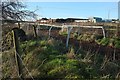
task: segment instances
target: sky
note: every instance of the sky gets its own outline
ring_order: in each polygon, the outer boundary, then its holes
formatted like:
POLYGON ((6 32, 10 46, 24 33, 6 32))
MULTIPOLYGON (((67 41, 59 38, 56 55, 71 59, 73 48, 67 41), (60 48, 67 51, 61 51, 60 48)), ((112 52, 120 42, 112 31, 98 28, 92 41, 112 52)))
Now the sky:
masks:
POLYGON ((86 18, 95 16, 96 17, 100 17, 104 19, 118 19, 118 3, 116 2, 25 2, 25 6, 26 5, 28 10, 34 11, 36 11, 34 12, 38 14, 38 18, 46 18, 44 17, 49 18, 86 18))

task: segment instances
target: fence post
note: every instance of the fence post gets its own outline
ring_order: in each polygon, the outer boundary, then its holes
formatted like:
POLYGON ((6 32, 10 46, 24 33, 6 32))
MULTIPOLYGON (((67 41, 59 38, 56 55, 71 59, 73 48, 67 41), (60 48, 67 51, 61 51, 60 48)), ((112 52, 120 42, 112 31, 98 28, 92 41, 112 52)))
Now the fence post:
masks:
POLYGON ((17 30, 12 30, 13 37, 13 41, 15 52, 15 60, 18 72, 18 76, 21 78, 23 78, 22 71, 22 63, 20 59, 20 55, 19 57, 20 53, 19 46, 18 35, 17 30))
POLYGON ((117 26, 117 36, 119 39, 120 35, 120 21, 117 26))
POLYGON ((51 26, 49 29, 49 35, 48 39, 50 39, 51 35, 51 31, 53 27, 51 26))
POLYGON ((18 22, 18 26, 19 30, 21 26, 20 23, 21 22, 18 22))
POLYGON ((66 48, 68 48, 69 39, 70 37, 70 33, 73 27, 69 27, 68 25, 67 30, 67 34, 68 32, 67 37, 66 44, 66 48))
POLYGON ((37 38, 36 26, 37 25, 33 25, 34 37, 37 38))

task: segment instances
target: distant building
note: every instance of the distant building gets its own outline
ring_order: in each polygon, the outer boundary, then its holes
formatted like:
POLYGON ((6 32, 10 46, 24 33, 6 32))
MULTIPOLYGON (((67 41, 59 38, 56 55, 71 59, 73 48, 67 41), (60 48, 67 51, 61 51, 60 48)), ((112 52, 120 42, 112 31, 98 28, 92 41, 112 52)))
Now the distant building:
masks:
POLYGON ((111 23, 118 23, 119 22, 118 19, 104 19, 103 22, 109 23, 113 22, 111 23))
POLYGON ((90 17, 89 20, 89 22, 93 22, 94 23, 98 22, 102 22, 102 18, 96 17, 90 17))
POLYGON ((50 21, 48 20, 50 19, 44 18, 41 19, 36 21, 39 23, 49 23, 50 21))
POLYGON ((118 20, 116 19, 112 19, 112 23, 118 23, 118 20))
POLYGON ((120 0, 118 3, 118 18, 120 21, 120 0))
POLYGON ((109 19, 105 19, 101 21, 105 22, 109 22, 108 23, 113 21, 115 20, 109 19))
POLYGON ((58 23, 65 23, 67 21, 64 19, 56 19, 55 22, 58 23))
POLYGON ((68 18, 67 17, 66 22, 78 22, 76 23, 83 22, 88 22, 88 19, 75 18, 68 18))
POLYGON ((39 21, 42 23, 47 23, 48 21, 48 19, 47 18, 43 18, 39 21))
POLYGON ((89 22, 89 19, 78 19, 80 20, 76 20, 74 21, 78 23, 79 22, 89 22))
POLYGON ((86 19, 76 18, 69 18, 65 19, 56 19, 56 22, 61 23, 66 23, 77 22, 77 23, 82 22, 88 22, 90 20, 86 19))

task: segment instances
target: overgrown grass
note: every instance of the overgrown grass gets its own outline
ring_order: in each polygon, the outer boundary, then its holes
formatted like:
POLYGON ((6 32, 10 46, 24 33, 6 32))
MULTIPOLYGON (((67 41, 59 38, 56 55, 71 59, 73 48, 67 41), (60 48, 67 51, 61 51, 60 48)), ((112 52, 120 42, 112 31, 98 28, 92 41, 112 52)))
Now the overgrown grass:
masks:
MULTIPOLYGON (((76 55, 73 47, 71 47, 70 51, 66 52, 67 49, 66 49, 64 44, 59 40, 50 39, 48 40, 31 40, 23 42, 20 45, 21 53, 22 51, 21 55, 23 62, 28 69, 30 73, 31 73, 33 77, 42 78, 65 79, 79 79, 84 78, 82 79, 98 78, 96 79, 105 78, 115 78, 118 73, 120 69, 120 64, 116 61, 117 62, 107 60, 107 58, 103 55, 95 53, 91 53, 88 51, 79 50, 76 55)), ((4 59, 3 60, 3 69, 4 73, 3 73, 5 78, 8 77, 19 77, 17 76, 13 76, 17 73, 11 73, 17 68, 14 68, 9 60, 10 59, 12 55, 8 53, 6 53, 7 55, 3 55, 4 59)), ((29 75, 27 70, 23 67, 23 71, 24 77, 29 77, 30 79, 30 75, 29 75)), ((14 63, 13 63, 14 65, 16 64, 14 63)), ((5 52, 3 53, 4 54, 5 54, 5 52)))

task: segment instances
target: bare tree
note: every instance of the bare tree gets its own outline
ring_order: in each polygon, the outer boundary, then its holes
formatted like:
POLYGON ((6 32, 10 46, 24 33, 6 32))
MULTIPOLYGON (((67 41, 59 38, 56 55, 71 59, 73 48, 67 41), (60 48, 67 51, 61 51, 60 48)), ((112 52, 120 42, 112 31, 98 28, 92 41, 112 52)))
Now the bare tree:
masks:
POLYGON ((2 5, 2 20, 15 20, 20 21, 24 20, 24 19, 29 17, 33 18, 37 18, 35 17, 37 16, 33 11, 25 10, 26 6, 21 2, 18 0, 3 0, 2 4, 0 4, 1 7, 2 5))

